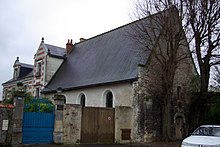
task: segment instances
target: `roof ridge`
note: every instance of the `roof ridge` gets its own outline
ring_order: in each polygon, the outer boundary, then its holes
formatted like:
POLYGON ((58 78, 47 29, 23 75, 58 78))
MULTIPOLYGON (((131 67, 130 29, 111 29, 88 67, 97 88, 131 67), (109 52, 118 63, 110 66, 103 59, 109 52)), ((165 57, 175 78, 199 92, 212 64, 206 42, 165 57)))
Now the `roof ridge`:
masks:
POLYGON ((20 65, 29 66, 30 66, 34 67, 34 65, 25 63, 21 63, 20 61, 20 65))
POLYGON ((47 46, 47 45, 51 46, 63 49, 66 49, 63 47, 59 47, 61 46, 52 45, 47 43, 43 43, 47 46))

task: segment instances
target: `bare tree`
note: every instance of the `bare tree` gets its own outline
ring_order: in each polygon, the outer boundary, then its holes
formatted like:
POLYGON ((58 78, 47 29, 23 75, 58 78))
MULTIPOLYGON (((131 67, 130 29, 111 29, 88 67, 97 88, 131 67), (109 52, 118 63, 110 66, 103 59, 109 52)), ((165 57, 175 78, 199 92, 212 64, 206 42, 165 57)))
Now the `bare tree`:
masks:
POLYGON ((195 51, 196 57, 198 64, 200 76, 200 90, 199 101, 198 99, 193 102, 191 109, 194 113, 191 117, 191 130, 195 128, 200 124, 200 120, 202 120, 203 114, 204 109, 203 108, 208 96, 208 89, 210 77, 210 72, 212 67, 220 64, 220 56, 219 52, 220 46, 220 0, 184 0, 184 4, 186 12, 185 20, 188 24, 187 28, 190 30, 190 34, 193 38, 192 45, 195 51))
POLYGON ((196 54, 200 72, 200 76, 201 86, 200 88, 201 98, 206 98, 207 96, 209 82, 210 76, 210 71, 211 67, 220 64, 220 56, 219 52, 220 48, 220 1, 218 0, 184 0, 184 4, 186 8, 186 20, 189 24, 188 28, 189 27, 193 36, 194 40, 194 46, 196 54))
MULTIPOLYGON (((210 76, 210 71, 211 67, 220 64, 220 56, 219 52, 220 48, 220 0, 141 0, 136 3, 136 13, 135 18, 139 19, 149 15, 169 8, 174 5, 178 9, 179 13, 179 20, 182 21, 182 25, 184 30, 187 35, 188 43, 190 43, 193 48, 191 49, 196 55, 196 59, 198 63, 199 70, 200 76, 200 97, 206 99, 207 95, 210 76)), ((157 52, 154 52, 155 57, 161 65, 163 70, 162 79, 164 103, 163 102, 164 111, 163 117, 164 116, 168 115, 169 104, 170 99, 169 98, 173 91, 171 90, 173 78, 178 62, 185 58, 184 54, 181 59, 176 53, 181 45, 180 43, 182 38, 178 37, 181 33, 177 31, 178 29, 174 26, 172 26, 168 23, 173 21, 166 20, 166 16, 163 16, 154 20, 153 19, 151 26, 146 26, 152 29, 147 29, 143 27, 138 29, 143 33, 141 35, 145 34, 145 37, 141 36, 136 36, 136 38, 146 39, 145 46, 146 49, 158 48, 157 52), (163 39, 165 39, 167 43, 166 50, 168 54, 165 56, 164 52, 161 52, 164 47, 157 38, 161 38, 161 34, 163 39), (158 30, 154 28, 159 28, 164 31, 158 35, 158 30), (150 47, 149 42, 153 42, 150 47), (174 27, 176 31, 172 31, 174 27), (151 38, 150 40, 146 38, 151 38), (153 23, 157 23, 153 25, 153 23)), ((167 120, 163 120, 163 136, 170 136, 169 134, 165 134, 165 130, 168 133, 170 129, 165 127, 165 125, 169 125, 169 116, 167 120)), ((142 40, 139 42, 144 44, 142 40)), ((198 120, 200 117, 198 114, 198 120)), ((174 17, 170 15, 171 18, 174 17)))
MULTIPOLYGON (((179 13, 175 6, 172 6, 169 1, 164 1, 161 6, 162 1, 150 0, 146 0, 144 1, 139 1, 136 6, 135 18, 141 18, 148 15, 146 22, 144 18, 133 26, 134 33, 131 34, 131 37, 139 43, 146 52, 151 52, 152 56, 156 59, 156 63, 158 66, 157 72, 160 71, 162 72, 156 78, 160 79, 160 83, 154 83, 154 87, 153 84, 149 82, 147 82, 151 84, 148 89, 148 93, 149 93, 155 97, 155 91, 157 91, 156 96, 160 90, 161 101, 162 111, 162 132, 163 139, 167 140, 171 140, 172 136, 172 121, 173 117, 171 113, 172 105, 171 103, 173 95, 174 79, 176 71, 179 66, 185 59, 190 57, 190 51, 182 48, 188 48, 188 44, 186 40, 185 34, 181 22, 181 18, 179 17, 179 13), (150 14, 157 12, 159 12, 152 15, 150 14), (160 11, 165 8, 167 10, 160 11), (160 86, 156 85, 160 84, 160 86)), ((156 99, 152 100, 156 102, 156 99)))

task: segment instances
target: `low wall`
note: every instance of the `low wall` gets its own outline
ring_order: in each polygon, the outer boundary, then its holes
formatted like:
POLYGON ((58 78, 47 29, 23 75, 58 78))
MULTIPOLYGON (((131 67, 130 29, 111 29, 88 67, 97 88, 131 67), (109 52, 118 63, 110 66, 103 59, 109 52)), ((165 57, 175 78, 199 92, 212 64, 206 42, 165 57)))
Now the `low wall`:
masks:
POLYGON ((0 131, 0 146, 3 145, 9 145, 11 144, 12 136, 12 118, 13 110, 10 108, 0 108, 0 128, 1 126, 0 131))

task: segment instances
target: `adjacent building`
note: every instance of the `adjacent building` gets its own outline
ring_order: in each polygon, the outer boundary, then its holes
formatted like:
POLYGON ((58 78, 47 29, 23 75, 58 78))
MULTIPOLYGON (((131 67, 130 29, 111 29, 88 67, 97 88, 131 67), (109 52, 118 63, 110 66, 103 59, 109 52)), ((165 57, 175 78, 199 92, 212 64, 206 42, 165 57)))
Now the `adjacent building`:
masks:
POLYGON ((61 64, 66 57, 65 56, 65 49, 63 48, 47 44, 44 43, 44 38, 42 38, 42 40, 34 56, 34 65, 27 64, 25 63, 21 63, 19 57, 17 57, 13 66, 13 78, 2 84, 3 88, 3 100, 6 99, 12 98, 13 93, 15 90, 18 82, 22 82, 24 85, 24 90, 32 95, 36 97, 40 96, 40 92, 44 87, 50 80, 61 64))

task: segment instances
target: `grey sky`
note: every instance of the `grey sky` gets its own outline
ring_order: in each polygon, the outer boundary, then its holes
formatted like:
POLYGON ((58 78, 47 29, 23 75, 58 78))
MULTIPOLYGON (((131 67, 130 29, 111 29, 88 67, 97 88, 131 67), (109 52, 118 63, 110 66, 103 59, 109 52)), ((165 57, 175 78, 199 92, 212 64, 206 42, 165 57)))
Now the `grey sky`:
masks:
MULTIPOLYGON (((43 36, 45 39, 45 43, 64 47, 68 39, 73 39, 73 42, 78 42, 80 37, 89 38, 126 24, 130 22, 129 13, 132 7, 132 0, 0 0, 1 5, 0 6, 0 82, 1 84, 12 78, 13 66, 15 60, 17 56, 20 57, 20 61, 26 63, 33 64, 33 58, 43 36)), ((0 86, 0 100, 2 97, 2 86, 0 86)))

